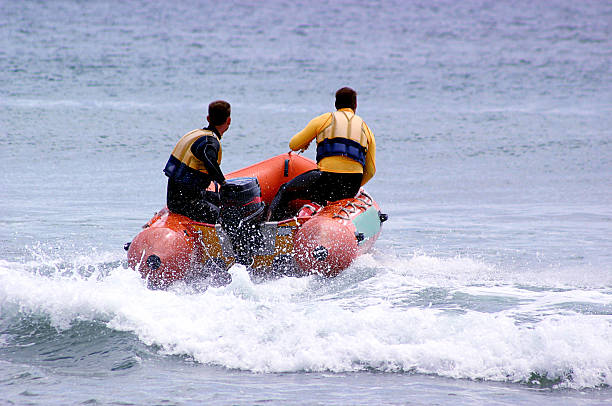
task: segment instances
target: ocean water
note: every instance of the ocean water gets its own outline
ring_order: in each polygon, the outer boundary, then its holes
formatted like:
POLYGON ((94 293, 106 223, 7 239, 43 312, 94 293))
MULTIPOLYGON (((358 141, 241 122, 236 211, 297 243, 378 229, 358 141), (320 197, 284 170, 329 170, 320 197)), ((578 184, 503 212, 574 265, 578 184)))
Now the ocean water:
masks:
POLYGON ((159 2, 6 0, 0 6, 0 404, 57 405, 73 404, 128 405, 256 404, 343 405, 354 404, 413 405, 602 405, 612 403, 612 3, 604 1, 295 1, 159 2), (223 140, 225 173, 287 151, 289 138, 315 116, 333 108, 333 93, 344 85, 358 90, 358 111, 375 133, 377 142, 377 174, 366 187, 390 216, 373 251, 361 257, 337 279, 287 278, 253 284, 243 266, 232 267, 232 284, 203 291, 179 285, 168 291, 151 291, 127 265, 123 246, 165 202, 166 179, 161 171, 178 137, 204 124, 206 104, 221 97, 232 104, 232 125, 223 140))

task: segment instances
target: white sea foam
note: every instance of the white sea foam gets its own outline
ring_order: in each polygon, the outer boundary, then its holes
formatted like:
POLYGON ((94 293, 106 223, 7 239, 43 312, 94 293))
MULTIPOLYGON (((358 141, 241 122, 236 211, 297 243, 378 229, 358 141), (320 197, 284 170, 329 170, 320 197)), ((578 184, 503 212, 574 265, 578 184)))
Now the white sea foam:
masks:
POLYGON ((490 267, 463 259, 444 260, 422 256, 402 260, 397 258, 382 265, 373 256, 366 256, 335 281, 314 277, 281 279, 260 284, 252 283, 244 266, 232 267, 232 284, 192 294, 179 286, 169 291, 150 291, 135 272, 119 266, 107 275, 61 275, 41 276, 31 271, 31 266, 0 260, 0 306, 16 305, 24 312, 45 313, 57 328, 65 329, 75 320, 99 320, 114 329, 132 332, 147 345, 158 345, 168 354, 189 355, 199 362, 258 372, 375 370, 389 372, 414 372, 460 378, 523 382, 542 378, 559 379, 561 385, 573 387, 593 387, 612 384, 612 317, 608 314, 583 314, 558 307, 569 300, 602 305, 610 304, 610 295, 606 292, 531 290, 501 283, 490 267), (493 307, 482 310, 462 302, 458 292, 476 300, 493 297, 509 300, 500 310, 493 307), (484 285, 466 284, 459 275, 464 268, 489 276, 492 283, 484 285), (440 289, 447 298, 432 306, 417 300, 428 289, 440 289))

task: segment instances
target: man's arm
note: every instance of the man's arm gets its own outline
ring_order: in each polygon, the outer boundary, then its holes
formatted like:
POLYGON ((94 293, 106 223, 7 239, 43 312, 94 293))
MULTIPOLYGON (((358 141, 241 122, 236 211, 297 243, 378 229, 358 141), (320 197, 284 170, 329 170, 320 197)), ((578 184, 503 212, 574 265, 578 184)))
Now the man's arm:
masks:
POLYGON ((201 160, 206 168, 208 173, 212 178, 214 180, 221 184, 225 183, 225 178, 217 162, 218 153, 220 148, 219 141, 213 136, 202 136, 192 144, 191 151, 195 157, 201 160))
POLYGON ((366 155, 366 159, 363 176, 361 184, 362 186, 366 184, 374 175, 376 171, 375 159, 376 157, 376 148, 375 139, 373 134, 365 122, 364 123, 364 127, 368 141, 368 149, 366 155))
POLYGON ((308 148, 310 143, 317 135, 321 131, 328 125, 332 117, 331 113, 325 113, 311 120, 305 128, 301 131, 292 137, 289 144, 291 150, 295 151, 302 150, 308 148))

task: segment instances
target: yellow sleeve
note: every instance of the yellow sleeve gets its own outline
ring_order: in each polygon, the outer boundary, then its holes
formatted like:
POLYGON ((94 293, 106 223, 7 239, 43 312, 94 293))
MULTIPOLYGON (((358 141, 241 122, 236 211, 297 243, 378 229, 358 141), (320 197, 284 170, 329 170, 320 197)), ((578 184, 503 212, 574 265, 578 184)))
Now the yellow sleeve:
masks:
POLYGON ((366 160, 364 168, 363 176, 361 184, 362 186, 366 184, 374 175, 376 171, 375 159, 376 151, 376 147, 374 135, 366 124, 364 123, 366 130, 366 134, 368 138, 368 149, 366 155, 366 160))
POLYGON ((307 148, 310 143, 331 121, 332 113, 325 113, 311 120, 305 128, 301 131, 293 136, 290 141, 289 146, 291 150, 296 151, 307 148))

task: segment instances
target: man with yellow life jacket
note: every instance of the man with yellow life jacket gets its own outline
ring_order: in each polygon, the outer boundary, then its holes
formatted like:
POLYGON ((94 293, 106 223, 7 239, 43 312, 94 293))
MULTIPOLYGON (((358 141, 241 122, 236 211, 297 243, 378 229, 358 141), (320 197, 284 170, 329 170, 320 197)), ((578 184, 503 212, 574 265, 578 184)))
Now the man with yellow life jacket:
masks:
POLYGON ((359 191, 360 187, 368 182, 375 173, 375 153, 376 149, 374 135, 362 118, 356 115, 357 95, 353 89, 344 86, 336 92, 335 106, 337 110, 316 117, 301 131, 291 138, 289 145, 292 151, 305 150, 316 137, 317 145, 317 169, 302 174, 281 186, 269 208, 267 216, 268 220, 278 220, 292 216, 287 210, 288 203, 295 199, 308 199, 323 205, 327 202, 354 197, 359 191))
POLYGON ((170 211, 187 216, 196 221, 215 223, 219 213, 219 192, 206 191, 212 180, 221 185, 225 184, 225 178, 220 168, 222 153, 220 141, 222 136, 227 130, 231 122, 231 105, 225 101, 219 100, 209 104, 207 120, 209 124, 206 128, 193 130, 182 137, 175 146, 163 172, 168 176, 167 197, 167 206, 170 211))

